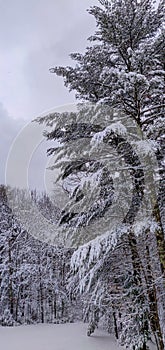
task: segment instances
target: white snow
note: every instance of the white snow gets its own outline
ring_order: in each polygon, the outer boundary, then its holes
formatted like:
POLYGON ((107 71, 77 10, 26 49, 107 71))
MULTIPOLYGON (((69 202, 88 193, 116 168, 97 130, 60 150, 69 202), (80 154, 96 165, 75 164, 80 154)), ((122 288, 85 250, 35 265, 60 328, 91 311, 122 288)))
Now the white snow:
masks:
POLYGON ((91 142, 90 141, 92 147, 94 148, 98 147, 99 143, 102 143, 104 139, 109 133, 114 132, 116 134, 121 135, 125 135, 127 134, 127 130, 125 126, 119 121, 113 123, 105 128, 103 131, 99 132, 98 132, 92 137, 91 142))
MULTIPOLYGON (((88 338, 86 334, 87 329, 87 325, 82 323, 77 323, 75 324, 61 324, 57 325, 49 324, 29 325, 25 325, 16 327, 0 327, 0 349, 3 350, 119 350, 124 348, 118 346, 114 338, 114 337, 99 329, 96 329, 94 333, 88 338)), ((151 346, 150 349, 155 350, 156 348, 151 346)))
POLYGON ((97 329, 94 334, 89 337, 86 336, 87 325, 80 323, 75 324, 64 324, 54 325, 50 324, 34 325, 30 325, 14 327, 0 327, 0 346, 1 350, 117 350, 122 349, 116 343, 113 337, 109 335, 105 332, 97 329))

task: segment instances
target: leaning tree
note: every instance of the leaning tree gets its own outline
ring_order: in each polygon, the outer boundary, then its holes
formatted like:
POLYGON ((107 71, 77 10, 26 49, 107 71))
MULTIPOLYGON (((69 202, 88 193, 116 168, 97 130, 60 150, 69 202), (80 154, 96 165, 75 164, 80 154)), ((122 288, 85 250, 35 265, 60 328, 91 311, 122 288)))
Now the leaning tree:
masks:
MULTIPOLYGON (((95 220, 105 215, 107 209, 111 206, 114 193, 113 183, 108 168, 101 162, 95 161, 96 149, 102 144, 108 152, 107 147, 111 146, 124 160, 132 169, 130 174, 133 182, 133 196, 131 207, 123 221, 127 225, 127 234, 132 266, 132 280, 133 291, 130 298, 136 298, 138 307, 134 309, 125 308, 133 315, 141 314, 139 319, 135 317, 134 322, 139 324, 139 328, 134 330, 141 338, 141 345, 136 338, 136 344, 132 342, 132 349, 146 349, 147 326, 145 321, 147 319, 154 334, 159 348, 164 349, 163 341, 164 321, 163 281, 165 270, 165 244, 163 226, 164 219, 163 204, 163 133, 165 75, 164 48, 164 0, 160 1, 158 5, 150 0, 121 0, 115 1, 99 0, 101 6, 94 6, 90 8, 89 13, 95 16, 97 28, 96 33, 89 38, 91 45, 86 50, 85 54, 73 53, 70 57, 77 62, 75 67, 59 67, 51 68, 51 72, 63 77, 65 86, 76 91, 76 97, 82 102, 91 102, 90 107, 83 106, 78 113, 52 114, 38 121, 54 127, 53 131, 47 133, 46 138, 61 141, 60 147, 53 147, 49 150, 49 154, 57 153, 63 181, 68 177, 74 174, 75 185, 72 190, 65 188, 69 193, 71 200, 70 208, 66 207, 61 213, 60 225, 65 225, 66 230, 74 231, 74 227, 87 227, 95 220), (143 240, 145 236, 145 248, 143 257, 141 257, 139 244, 141 237, 135 235, 134 219, 139 208, 145 192, 145 175, 139 158, 128 140, 135 127, 137 135, 133 135, 133 142, 144 150, 145 165, 148 170, 147 180, 149 184, 150 203, 149 208, 152 212, 150 220, 145 220, 142 230, 143 240), (89 192, 92 198, 94 191, 100 194, 86 212, 86 197, 83 192, 89 192), (150 155, 151 147, 157 156, 157 170, 160 174, 154 174, 151 168, 150 155), (152 261, 151 238, 153 234, 154 250, 157 261, 157 268, 152 261), (83 209, 77 213, 75 209, 80 201, 83 209), (159 183, 159 194, 156 193, 155 186, 158 177, 159 183), (111 112, 107 118, 106 107, 118 112, 111 112), (90 153, 91 142, 95 145, 93 153, 90 153), (162 284, 159 289, 156 282, 158 277, 162 284), (147 292, 148 308, 146 313, 146 290, 147 292), (84 154, 80 149, 80 143, 76 141, 81 141, 81 148, 86 150, 84 154), (86 181, 81 181, 85 173, 86 181), (92 186, 87 186, 87 182, 92 182, 92 186), (126 134, 121 125, 128 130, 126 134), (148 257, 144 267, 144 258, 148 257), (120 126, 115 124, 120 121, 120 126), (102 112, 98 113, 100 107, 102 112), (93 186, 94 181, 97 185, 93 186)), ((89 277, 88 269, 93 267, 96 257, 101 256, 103 251, 106 259, 111 250, 104 247, 111 247, 112 240, 105 239, 106 243, 102 243, 99 252, 95 253, 95 249, 86 249, 82 259, 84 263, 82 275, 87 271, 85 278, 89 277)), ((104 272, 99 266, 95 283, 104 272)), ((115 162, 115 155, 112 151, 111 164, 115 162)), ((117 232, 117 244, 121 238, 121 233, 117 232)), ((125 332, 129 338, 128 328, 125 332)))

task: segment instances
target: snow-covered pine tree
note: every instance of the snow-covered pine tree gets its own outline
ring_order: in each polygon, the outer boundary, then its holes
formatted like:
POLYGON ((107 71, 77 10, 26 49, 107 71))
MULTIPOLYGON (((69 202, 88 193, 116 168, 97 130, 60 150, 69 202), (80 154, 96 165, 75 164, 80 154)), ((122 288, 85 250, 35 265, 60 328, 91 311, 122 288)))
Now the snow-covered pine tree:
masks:
MULTIPOLYGON (((157 142, 157 152, 159 155, 159 161, 162 161, 162 145, 163 141, 162 130, 162 126, 164 114, 164 67, 164 1, 159 1, 158 7, 152 0, 140 1, 122 0, 114 1, 100 0, 100 7, 94 6, 88 11, 95 16, 98 29, 95 35, 90 38, 92 46, 88 47, 85 54, 72 54, 71 56, 77 63, 75 67, 58 67, 51 69, 51 71, 64 78, 65 85, 71 90, 76 90, 78 98, 92 102, 106 104, 119 109, 131 118, 138 124, 140 133, 148 138, 157 142)), ((164 349, 162 335, 164 327, 162 309, 163 301, 158 310, 156 298, 160 301, 159 294, 150 293, 151 285, 153 289, 156 282, 157 275, 153 269, 151 272, 151 252, 146 244, 146 251, 149 254, 147 259, 148 269, 146 269, 147 280, 150 286, 147 290, 150 319, 151 328, 155 328, 158 335, 158 340, 160 349, 164 349)), ((157 249, 162 275, 164 274, 165 268, 165 247, 161 211, 154 195, 154 202, 153 219, 156 224, 155 234, 157 245, 157 249)), ((137 244, 138 239, 135 236, 132 226, 128 236, 132 257, 132 269, 134 276, 135 286, 142 285, 142 262, 139 257, 139 253, 137 244)), ((132 345, 132 349, 145 349, 145 331, 141 346, 138 343, 138 336, 136 340, 136 344, 132 345)), ((41 120, 50 125, 54 120, 58 123, 58 116, 53 115, 41 120)), ((67 129, 63 134, 63 141, 70 141, 75 139, 75 130, 72 130, 72 136, 67 140, 67 129)), ((66 113, 63 117, 63 122, 73 120, 72 116, 66 113)), ((48 135, 49 139, 57 138, 61 135, 55 132, 48 135)), ((152 232, 152 227, 144 225, 143 234, 147 234, 148 230, 152 232)), ((162 187, 160 188, 160 200, 159 204, 162 203, 162 187)), ((127 342, 130 335, 127 327, 127 342)), ((77 130, 77 134, 81 134, 83 130, 77 130)), ((49 153, 54 153, 52 148, 49 153)), ((162 162, 159 170, 162 170, 162 162)), ((140 309, 144 309, 141 304, 140 309)), ((96 133, 101 130, 95 130, 96 133)), ((141 301, 143 303, 144 295, 141 301)))
MULTIPOLYGON (((90 37, 90 41, 100 43, 86 49, 86 54, 71 54, 71 58, 77 61, 76 67, 58 67, 51 69, 51 71, 64 78, 64 83, 71 90, 76 90, 76 97, 93 102, 102 101, 113 107, 117 107, 125 113, 133 118, 139 126, 140 131, 151 139, 157 141, 159 147, 162 149, 163 138, 164 112, 165 105, 164 101, 165 85, 164 76, 165 72, 164 59, 165 52, 164 27, 164 18, 165 14, 164 7, 164 0, 159 1, 158 7, 152 0, 142 1, 133 0, 105 1, 100 0, 101 7, 95 6, 88 11, 95 16, 98 29, 95 35, 90 37)), ((154 217, 160 228, 156 231, 158 248, 162 269, 162 273, 165 273, 165 244, 159 206, 155 203, 155 210, 154 217)))

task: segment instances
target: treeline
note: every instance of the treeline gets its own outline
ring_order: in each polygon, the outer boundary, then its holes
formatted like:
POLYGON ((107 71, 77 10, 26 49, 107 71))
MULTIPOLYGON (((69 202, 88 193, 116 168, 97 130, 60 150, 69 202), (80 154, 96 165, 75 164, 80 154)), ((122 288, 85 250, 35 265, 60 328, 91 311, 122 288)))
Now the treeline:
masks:
MULTIPOLYGON (((23 228, 21 224, 13 214, 8 204, 5 186, 0 186, 0 325, 7 326, 18 324, 48 322, 71 322, 75 319, 76 307, 76 301, 69 293, 67 289, 67 278, 70 267, 70 258, 73 251, 58 247, 54 247, 35 239, 23 228)), ((40 209, 54 219, 56 213, 46 195, 38 196, 36 192, 32 192, 32 196, 40 209)), ((22 193, 17 190, 14 195, 22 197, 22 193)))

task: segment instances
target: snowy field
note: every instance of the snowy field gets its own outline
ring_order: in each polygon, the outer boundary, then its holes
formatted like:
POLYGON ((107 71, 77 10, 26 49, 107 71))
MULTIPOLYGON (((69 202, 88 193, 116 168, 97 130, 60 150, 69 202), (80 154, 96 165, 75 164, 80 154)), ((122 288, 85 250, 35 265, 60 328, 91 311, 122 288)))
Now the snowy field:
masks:
MULTIPOLYGON (((76 324, 72 324, 50 325, 35 325, 15 327, 0 327, 0 348, 3 350, 118 350, 123 348, 118 346, 113 337, 107 334, 101 330, 96 330, 94 334, 89 337, 86 336, 86 331, 87 325, 80 323, 76 324)), ((150 348, 154 350, 156 348, 152 347, 150 348)))
POLYGON ((0 348, 3 350, 117 350, 121 349, 117 345, 113 337, 100 330, 96 330, 94 334, 90 337, 86 337, 86 330, 87 326, 81 323, 77 324, 45 325, 38 325, 14 327, 0 327, 0 348))

